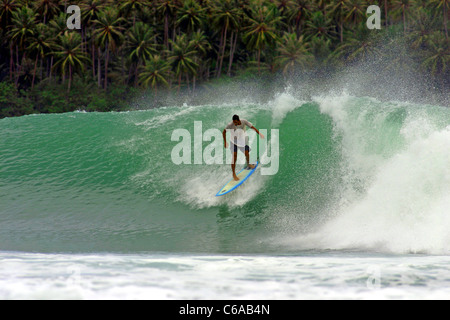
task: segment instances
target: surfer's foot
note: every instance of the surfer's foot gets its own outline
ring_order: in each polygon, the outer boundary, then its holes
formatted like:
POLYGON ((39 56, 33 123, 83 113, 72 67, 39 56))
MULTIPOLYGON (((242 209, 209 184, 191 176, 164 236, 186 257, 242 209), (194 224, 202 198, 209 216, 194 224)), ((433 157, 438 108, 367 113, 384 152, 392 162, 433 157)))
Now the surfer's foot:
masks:
POLYGON ((236 176, 238 175, 233 175, 233 179, 236 181, 237 181, 241 180, 236 176))
POLYGON ((256 166, 252 164, 248 164, 248 168, 250 169, 254 169, 255 167, 256 166))

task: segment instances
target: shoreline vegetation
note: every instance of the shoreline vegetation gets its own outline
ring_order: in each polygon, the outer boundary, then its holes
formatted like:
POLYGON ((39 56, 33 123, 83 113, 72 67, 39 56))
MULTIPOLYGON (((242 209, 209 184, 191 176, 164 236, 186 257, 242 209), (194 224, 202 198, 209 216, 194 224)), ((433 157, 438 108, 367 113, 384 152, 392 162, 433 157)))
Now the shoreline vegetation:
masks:
POLYGON ((120 111, 161 106, 176 100, 181 101, 199 102, 226 87, 254 90, 264 93, 275 92, 288 83, 326 83, 350 70, 359 75, 347 77, 361 79, 371 90, 375 81, 384 82, 384 88, 396 87, 398 82, 420 82, 418 96, 446 105, 450 78, 450 55, 448 31, 448 16, 450 0, 333 0, 329 1, 291 0, 87 0, 78 1, 50 0, 0 0, 0 118, 37 113, 58 113, 78 110, 91 111, 120 111), (381 10, 381 30, 371 30, 365 25, 369 15, 365 12, 369 5, 378 5, 381 10), (69 30, 67 26, 67 6, 77 4, 81 10, 81 29, 69 30))

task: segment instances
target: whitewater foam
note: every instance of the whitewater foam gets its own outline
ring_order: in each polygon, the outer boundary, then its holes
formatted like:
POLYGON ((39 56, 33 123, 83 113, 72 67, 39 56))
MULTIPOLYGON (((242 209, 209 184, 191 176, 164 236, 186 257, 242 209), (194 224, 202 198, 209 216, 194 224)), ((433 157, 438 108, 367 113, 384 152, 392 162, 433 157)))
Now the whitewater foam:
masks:
POLYGON ((450 254, 450 214, 450 127, 440 128, 421 109, 417 111, 413 105, 383 105, 385 112, 377 110, 376 118, 367 116, 381 103, 373 100, 368 104, 359 104, 359 111, 354 108, 355 99, 348 96, 329 98, 320 100, 321 111, 333 117, 337 136, 341 137, 343 157, 345 160, 342 173, 344 178, 340 203, 335 205, 333 218, 314 232, 299 237, 294 240, 295 245, 306 248, 348 249, 352 248, 400 253, 411 253, 450 254), (390 142, 383 145, 395 144, 403 147, 386 150, 376 149, 377 143, 371 137, 378 132, 378 136, 387 131, 390 135, 390 142), (385 127, 390 124, 390 114, 401 108, 408 116, 403 118, 400 126, 389 132, 385 127), (355 179, 359 184, 355 188, 355 179))
POLYGON ((448 299, 450 292, 448 287, 449 257, 430 257, 412 256, 406 257, 372 256, 368 255, 359 257, 349 254, 338 256, 320 254, 300 256, 189 255, 136 254, 132 255, 110 254, 97 254, 87 255, 12 253, 0 252, 0 299, 155 299, 323 299, 448 299))
POLYGON ((272 127, 279 127, 282 122, 287 115, 291 112, 297 108, 301 107, 307 101, 303 101, 296 98, 290 92, 289 88, 277 95, 273 101, 269 103, 269 107, 271 108, 272 112, 272 127))

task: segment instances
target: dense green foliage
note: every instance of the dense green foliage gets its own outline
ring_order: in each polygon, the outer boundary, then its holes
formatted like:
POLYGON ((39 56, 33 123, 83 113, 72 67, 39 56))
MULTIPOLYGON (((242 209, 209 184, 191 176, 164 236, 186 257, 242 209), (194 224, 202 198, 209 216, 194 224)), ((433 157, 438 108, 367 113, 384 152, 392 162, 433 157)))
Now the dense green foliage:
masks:
POLYGON ((0 0, 0 82, 0 117, 26 114, 36 112, 63 112, 76 109, 95 110, 119 110, 125 108, 127 98, 150 87, 155 104, 161 89, 195 94, 197 87, 220 78, 248 74, 260 77, 279 75, 290 77, 300 72, 313 71, 329 74, 338 69, 366 60, 383 57, 395 67, 418 69, 427 74, 442 92, 448 89, 450 55, 447 23, 450 0, 380 0, 376 1, 352 0, 315 1, 309 0, 100 0, 66 1, 60 0, 0 0), (387 37, 401 40, 408 50, 408 63, 398 64, 398 53, 380 49, 380 43, 386 42, 387 37), (367 7, 372 4, 380 5, 382 15, 382 30, 370 30, 366 27, 367 7), (81 30, 68 30, 66 9, 71 3, 81 7, 81 30))

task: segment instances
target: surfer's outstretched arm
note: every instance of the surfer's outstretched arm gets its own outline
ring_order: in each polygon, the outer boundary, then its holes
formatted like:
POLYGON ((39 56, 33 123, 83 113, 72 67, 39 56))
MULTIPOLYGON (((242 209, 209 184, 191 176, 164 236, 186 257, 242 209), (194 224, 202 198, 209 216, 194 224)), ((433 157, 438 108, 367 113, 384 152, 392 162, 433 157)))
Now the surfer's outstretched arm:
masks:
POLYGON ((252 129, 257 133, 259 134, 262 139, 264 139, 264 135, 259 132, 258 129, 257 129, 253 126, 250 128, 252 129))
POLYGON ((223 132, 224 146, 224 148, 227 148, 226 133, 226 129, 224 129, 223 132))

